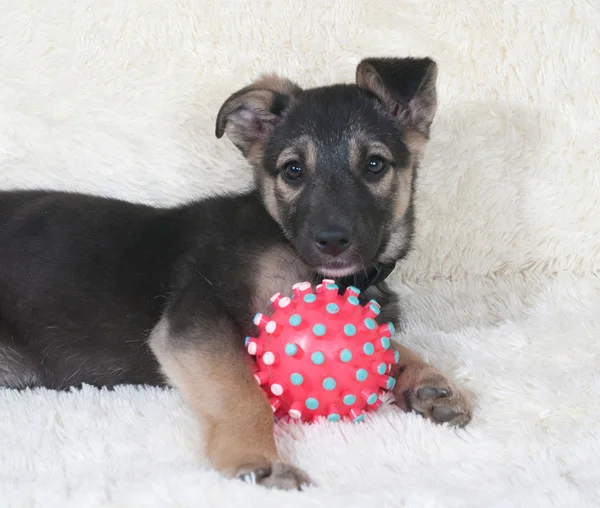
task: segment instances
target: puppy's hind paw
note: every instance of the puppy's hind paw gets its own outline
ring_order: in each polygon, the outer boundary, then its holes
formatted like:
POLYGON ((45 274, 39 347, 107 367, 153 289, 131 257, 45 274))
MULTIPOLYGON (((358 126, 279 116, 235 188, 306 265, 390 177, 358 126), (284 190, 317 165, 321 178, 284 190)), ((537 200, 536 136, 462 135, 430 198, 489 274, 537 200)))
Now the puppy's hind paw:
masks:
POLYGON ((249 483, 263 486, 267 488, 285 490, 302 490, 306 487, 314 485, 306 473, 293 465, 281 462, 277 462, 267 466, 261 466, 254 468, 252 466, 246 467, 238 473, 237 478, 249 483))

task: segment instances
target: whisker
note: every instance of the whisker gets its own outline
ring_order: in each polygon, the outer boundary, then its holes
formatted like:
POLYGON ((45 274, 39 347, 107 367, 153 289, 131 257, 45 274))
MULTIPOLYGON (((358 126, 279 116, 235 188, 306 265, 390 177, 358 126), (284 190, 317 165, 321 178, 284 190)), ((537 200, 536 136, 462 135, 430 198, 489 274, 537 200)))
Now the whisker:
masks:
POLYGON ((197 269, 195 267, 195 271, 207 282, 212 286, 214 286, 214 284, 205 276, 197 269))

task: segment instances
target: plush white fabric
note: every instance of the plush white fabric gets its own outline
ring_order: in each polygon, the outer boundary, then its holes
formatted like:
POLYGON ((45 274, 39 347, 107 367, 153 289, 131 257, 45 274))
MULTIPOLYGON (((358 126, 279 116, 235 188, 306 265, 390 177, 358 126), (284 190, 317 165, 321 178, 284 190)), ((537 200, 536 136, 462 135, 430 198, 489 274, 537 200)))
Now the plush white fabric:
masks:
POLYGON ((251 175, 229 141, 214 138, 214 118, 223 99, 263 71, 278 71, 306 86, 353 80, 355 64, 364 56, 431 55, 439 64, 439 111, 419 177, 417 250, 393 275, 406 307, 406 327, 401 339, 471 389, 477 401, 474 419, 468 430, 455 432, 387 407, 361 425, 277 426, 282 452, 311 473, 320 486, 305 493, 270 492, 240 483, 226 481, 204 468, 196 426, 175 392, 122 387, 111 393, 89 389, 71 393, 0 391, 0 507, 145 506, 375 506, 379 507, 512 506, 598 506, 600 459, 600 279, 600 56, 600 7, 595 0, 550 0, 543 2, 460 0, 388 0, 376 2, 309 0, 248 1, 66 0, 1 0, 0 5, 0 188, 41 187, 82 190, 156 204, 173 204, 202 194, 249 185, 251 175))

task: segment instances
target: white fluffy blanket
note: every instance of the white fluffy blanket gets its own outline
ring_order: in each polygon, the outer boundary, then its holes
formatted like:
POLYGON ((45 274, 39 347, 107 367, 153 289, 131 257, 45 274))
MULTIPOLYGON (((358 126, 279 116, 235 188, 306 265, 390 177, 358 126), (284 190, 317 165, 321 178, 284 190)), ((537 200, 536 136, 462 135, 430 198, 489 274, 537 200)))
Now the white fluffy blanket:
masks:
POLYGON ((308 507, 493 507, 598 506, 600 502, 600 171, 600 6, 596 0, 549 0, 542 2, 479 0, 387 0, 376 2, 341 0, 216 1, 96 0, 0 0, 0 186, 75 189, 165 205, 205 193, 248 185, 250 173, 230 143, 214 139, 214 117, 224 98, 263 71, 279 71, 307 86, 353 79, 355 64, 366 55, 430 55, 439 62, 439 111, 419 180, 417 249, 394 276, 407 310, 403 341, 467 386, 476 396, 475 418, 467 430, 454 432, 388 406, 362 424, 279 425, 277 431, 282 453, 310 472, 320 486, 303 493, 272 492, 222 478, 206 469, 196 425, 175 392, 122 387, 113 392, 86 389, 69 393, 0 391, 0 507, 308 507))

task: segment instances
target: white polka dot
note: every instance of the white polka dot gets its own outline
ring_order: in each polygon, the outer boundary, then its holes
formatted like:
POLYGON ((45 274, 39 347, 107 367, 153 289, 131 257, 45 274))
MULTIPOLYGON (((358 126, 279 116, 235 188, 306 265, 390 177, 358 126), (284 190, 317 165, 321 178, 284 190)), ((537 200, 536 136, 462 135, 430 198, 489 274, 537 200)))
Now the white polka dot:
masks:
POLYGON ((270 321, 266 324, 265 329, 266 332, 271 334, 276 330, 277 326, 276 322, 274 321, 270 321))
POLYGON ((273 295, 270 299, 270 300, 272 303, 278 299, 281 295, 280 293, 277 293, 273 295))
POLYGON ((275 395, 279 396, 283 394, 283 388, 280 384, 276 384, 276 383, 271 385, 271 392, 275 395))
POLYGON ((271 405, 272 412, 275 413, 277 409, 275 406, 271 405))
POLYGON ((280 308, 284 308, 288 306, 291 302, 291 299, 288 297, 283 297, 279 302, 279 306, 280 308))
POLYGON ((259 314, 256 314, 253 320, 253 322, 255 325, 259 325, 260 322, 262 317, 262 314, 258 313, 259 314))
POLYGON ((307 290, 311 288, 311 284, 308 282, 307 282, 300 283, 299 288, 299 289, 303 290, 307 290))
POLYGON ((255 374, 254 377, 256 381, 259 385, 261 385, 261 381, 258 375, 255 374))
POLYGON ((322 284, 318 284, 316 287, 316 291, 320 291, 322 287, 322 284))
POLYGON ((250 342, 248 345, 247 349, 249 354, 254 355, 256 354, 257 350, 257 344, 254 342, 250 342))
POLYGON ((288 413, 290 417, 296 419, 300 419, 301 417, 301 412, 295 409, 290 409, 288 413))
POLYGON ((273 365, 275 361, 275 356, 273 352, 268 351, 266 352, 265 352, 262 358, 263 362, 267 365, 273 365))
POLYGON ((330 284, 334 284, 335 282, 334 280, 328 279, 323 279, 322 283, 326 285, 330 284))

